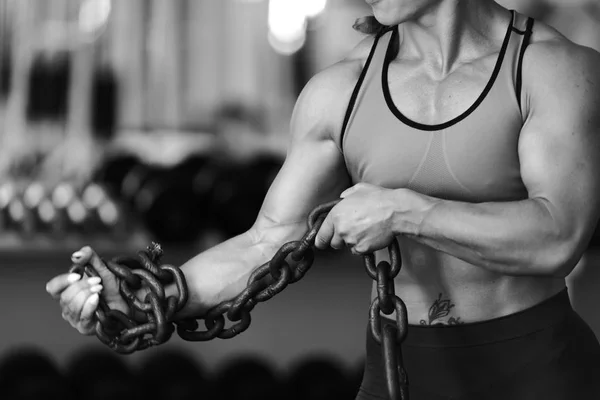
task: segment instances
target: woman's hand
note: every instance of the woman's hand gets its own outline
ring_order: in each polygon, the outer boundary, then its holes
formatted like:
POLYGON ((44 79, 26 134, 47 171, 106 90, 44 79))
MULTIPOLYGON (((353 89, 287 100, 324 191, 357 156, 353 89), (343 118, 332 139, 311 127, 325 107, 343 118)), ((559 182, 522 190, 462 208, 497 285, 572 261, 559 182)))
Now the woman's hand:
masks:
POLYGON ((398 233, 399 219, 401 203, 401 190, 392 190, 369 184, 360 183, 344 191, 340 196, 343 200, 334 207, 327 216, 316 237, 315 244, 317 248, 324 249, 329 246, 335 249, 340 249, 345 245, 349 247, 353 254, 366 254, 387 247, 398 233))
POLYGON ((72 255, 72 262, 79 265, 91 264, 98 273, 99 277, 81 276, 77 274, 61 274, 49 281, 46 286, 47 292, 60 303, 63 318, 72 326, 84 335, 90 335, 94 333, 95 320, 94 313, 98 306, 100 296, 105 300, 109 308, 128 313, 129 311, 127 304, 122 298, 119 292, 118 282, 115 276, 105 265, 97 254, 89 247, 85 247, 72 255))

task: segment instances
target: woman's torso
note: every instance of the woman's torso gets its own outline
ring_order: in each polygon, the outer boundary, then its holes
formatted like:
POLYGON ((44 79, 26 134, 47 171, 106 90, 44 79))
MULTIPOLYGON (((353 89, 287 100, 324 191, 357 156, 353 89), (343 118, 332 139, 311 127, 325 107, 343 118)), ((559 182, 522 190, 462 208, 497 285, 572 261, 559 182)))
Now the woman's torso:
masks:
MULTIPOLYGON (((346 116, 338 141, 353 183, 365 182, 389 188, 407 188, 433 197, 464 202, 499 202, 524 200, 529 196, 520 176, 518 150, 519 134, 524 120, 517 95, 518 64, 527 18, 518 14, 506 19, 502 37, 490 44, 490 52, 461 65, 441 80, 433 76, 419 61, 396 56, 401 40, 401 30, 396 27, 379 36, 370 52, 346 116)), ((395 281, 396 293, 406 302, 410 324, 429 324, 480 321, 516 312, 529 307, 559 292, 565 285, 564 279, 504 276, 471 264, 405 237, 398 236, 404 266, 395 281)), ((387 251, 378 251, 377 260, 387 259, 387 251)))

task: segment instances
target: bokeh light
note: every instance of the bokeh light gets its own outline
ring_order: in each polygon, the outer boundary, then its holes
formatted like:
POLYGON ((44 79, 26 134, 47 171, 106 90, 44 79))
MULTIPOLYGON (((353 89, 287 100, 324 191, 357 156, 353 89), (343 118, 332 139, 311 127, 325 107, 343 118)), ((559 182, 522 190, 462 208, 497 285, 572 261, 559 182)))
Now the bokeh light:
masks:
POLYGON ((79 27, 81 31, 87 34, 93 34, 101 29, 106 25, 112 10, 112 4, 111 0, 85 0, 81 6, 79 14, 79 27))
POLYGON ((271 46, 275 51, 281 54, 288 55, 295 53, 303 47, 306 41, 306 34, 308 19, 316 17, 324 11, 327 5, 327 0, 270 0, 269 7, 268 21, 269 29, 268 39, 271 46))

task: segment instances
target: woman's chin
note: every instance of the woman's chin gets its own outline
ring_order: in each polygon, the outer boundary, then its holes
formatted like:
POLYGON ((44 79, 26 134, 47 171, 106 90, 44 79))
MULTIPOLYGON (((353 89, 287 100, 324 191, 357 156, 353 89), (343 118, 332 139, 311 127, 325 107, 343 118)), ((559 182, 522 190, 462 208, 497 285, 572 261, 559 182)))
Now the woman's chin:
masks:
POLYGON ((378 22, 383 25, 388 26, 397 25, 395 24, 393 19, 388 16, 386 19, 386 14, 382 12, 377 13, 377 10, 373 9, 373 15, 378 22))

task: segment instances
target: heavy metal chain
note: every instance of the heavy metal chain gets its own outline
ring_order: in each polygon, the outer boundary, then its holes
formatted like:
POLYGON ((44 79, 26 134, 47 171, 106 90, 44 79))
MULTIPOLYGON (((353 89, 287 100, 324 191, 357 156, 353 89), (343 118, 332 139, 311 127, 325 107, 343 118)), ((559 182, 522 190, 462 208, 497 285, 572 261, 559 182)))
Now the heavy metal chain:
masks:
MULTIPOLYGON (((308 220, 308 230, 301 240, 289 242, 282 246, 271 260, 259 267, 251 274, 246 288, 234 300, 223 302, 210 309, 202 318, 206 329, 201 330, 197 319, 174 319, 175 313, 183 308, 188 299, 188 287, 184 276, 179 268, 169 265, 159 265, 163 252, 159 245, 154 243, 144 251, 138 252, 138 259, 130 257, 117 257, 104 263, 116 277, 121 295, 131 309, 131 316, 109 308, 106 302, 101 298, 95 314, 97 320, 95 331, 99 340, 118 353, 127 354, 169 341, 176 327, 179 336, 186 341, 207 341, 215 338, 228 339, 242 333, 249 327, 251 320, 250 313, 257 304, 271 299, 291 284, 300 280, 312 266, 314 259, 314 243, 318 232, 328 213, 340 200, 317 206, 310 214, 308 220), (178 296, 165 296, 164 286, 174 282, 178 290, 178 296), (143 302, 138 299, 135 292, 143 287, 149 288, 143 302), (225 317, 234 324, 226 329, 225 317)), ((394 240, 388 248, 391 264, 383 261, 376 265, 374 254, 364 255, 366 270, 370 277, 377 281, 378 297, 371 303, 369 322, 373 337, 382 346, 388 390, 391 400, 408 400, 408 385, 407 376, 403 366, 400 346, 406 335, 408 325, 406 308, 402 300, 395 295, 393 279, 398 275, 401 267, 401 258, 398 242, 394 240), (396 324, 382 324, 380 313, 390 315, 396 310, 396 324)), ((74 265, 69 272, 98 276, 96 270, 89 264, 84 266, 74 265)))
POLYGON ((381 345, 388 391, 391 400, 408 400, 408 377, 404 369, 402 355, 400 346, 406 337, 408 325, 407 312, 405 304, 395 293, 394 279, 400 271, 402 264, 398 242, 394 239, 388 248, 389 255, 391 264, 386 261, 381 261, 376 265, 374 254, 363 255, 367 274, 377 282, 377 297, 372 301, 369 312, 369 325, 372 335, 377 343, 381 345), (390 315, 396 312, 396 318, 395 325, 388 322, 382 322, 381 314, 390 315))
MULTIPOLYGON (((117 257, 109 261, 103 260, 104 264, 116 277, 122 298, 126 301, 131 311, 131 317, 121 311, 110 309, 105 300, 101 297, 95 315, 96 319, 95 332, 100 341, 118 353, 127 354, 161 344, 169 340, 174 330, 171 320, 176 312, 182 309, 188 299, 188 290, 184 275, 179 268, 169 265, 157 265, 163 253, 161 247, 155 242, 145 250, 138 252, 139 259, 131 257, 117 257), (178 289, 178 296, 165 298, 164 285, 175 282, 178 289), (150 289, 142 302, 136 297, 135 292, 143 287, 150 289)), ((89 276, 100 276, 91 264, 83 265, 75 265, 70 268, 69 273, 87 274, 89 276)))
POLYGON ((231 338, 246 330, 251 323, 250 312, 259 302, 264 302, 272 298, 283 290, 290 284, 295 283, 303 277, 313 264, 314 258, 314 242, 320 228, 328 213, 340 200, 337 200, 317 207, 310 214, 308 220, 308 230, 301 240, 286 243, 279 249, 272 259, 255 270, 250 276, 246 289, 239 294, 235 299, 220 304, 209 310, 203 318, 207 330, 197 330, 199 325, 196 320, 175 321, 178 333, 184 340, 195 341, 207 341, 217 337, 223 339, 231 338), (229 328, 225 328, 225 313, 228 320, 236 323, 229 328), (288 256, 297 264, 292 268, 287 260, 288 256))

